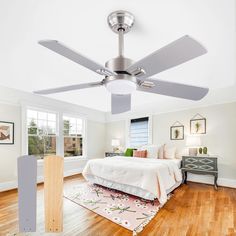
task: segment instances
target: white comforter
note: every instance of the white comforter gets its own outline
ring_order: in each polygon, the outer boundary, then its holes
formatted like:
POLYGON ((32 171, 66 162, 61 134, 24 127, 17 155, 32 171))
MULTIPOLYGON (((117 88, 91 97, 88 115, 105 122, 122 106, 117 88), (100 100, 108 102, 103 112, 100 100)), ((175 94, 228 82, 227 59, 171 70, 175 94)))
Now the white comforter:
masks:
POLYGON ((102 159, 97 159, 89 160, 86 165, 82 173, 84 177, 88 180, 90 176, 96 176, 116 183, 128 185, 140 188, 151 193, 159 199, 160 203, 164 204, 167 200, 167 195, 166 190, 172 188, 176 183, 181 181, 182 177, 181 172, 176 162, 172 160, 155 159, 147 158, 123 157, 117 156, 115 157, 110 157, 102 159))

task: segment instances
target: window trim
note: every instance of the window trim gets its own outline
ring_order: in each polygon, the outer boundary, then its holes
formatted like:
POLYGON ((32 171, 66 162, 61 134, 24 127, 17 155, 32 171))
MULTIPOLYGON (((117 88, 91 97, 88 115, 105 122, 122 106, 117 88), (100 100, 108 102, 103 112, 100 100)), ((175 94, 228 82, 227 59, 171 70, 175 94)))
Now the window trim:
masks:
POLYGON ((76 114, 70 113, 62 113, 62 131, 61 129, 62 135, 62 147, 63 151, 62 156, 64 157, 64 126, 64 122, 63 117, 66 116, 79 119, 82 119, 82 127, 83 125, 82 132, 83 142, 82 151, 83 155, 81 156, 74 156, 66 157, 66 161, 68 159, 76 159, 74 158, 81 159, 86 159, 87 153, 87 134, 86 136, 87 130, 87 120, 84 116, 76 114))
MULTIPOLYGON (((56 116, 56 131, 55 135, 45 135, 48 136, 53 136, 57 137, 59 134, 59 112, 54 111, 50 110, 46 109, 48 110, 44 109, 30 108, 28 107, 26 110, 26 123, 27 135, 28 133, 28 121, 27 112, 28 110, 32 110, 37 112, 41 112, 55 114, 56 116)), ((37 118, 37 122, 40 121, 55 122, 51 120, 38 119, 38 116, 37 118)), ((31 135, 31 136, 35 136, 34 135, 31 135)), ((34 128, 31 126, 30 126, 30 127, 34 128)), ((39 135, 35 135, 36 136, 37 136, 39 135)))
MULTIPOLYGON (((26 106, 24 110, 25 116, 25 133, 24 137, 25 141, 25 154, 28 155, 29 155, 28 152, 28 128, 27 121, 28 123, 27 111, 30 110, 34 110, 38 112, 53 113, 56 115, 56 131, 57 131, 55 136, 56 138, 56 155, 59 155, 58 148, 59 144, 58 146, 59 132, 59 112, 57 111, 44 108, 30 106, 26 106)), ((44 159, 37 159, 39 161, 44 159)))
MULTIPOLYGON (((84 114, 80 114, 71 112, 65 113, 62 111, 54 108, 37 105, 28 105, 28 103, 21 102, 21 131, 22 129, 21 136, 21 155, 28 155, 28 137, 27 116, 27 111, 28 109, 56 114, 57 130, 58 132, 56 136, 56 155, 64 157, 64 141, 63 130, 64 126, 63 121, 63 116, 71 116, 73 117, 82 119, 84 127, 83 128, 83 135, 84 139, 83 144, 83 155, 81 156, 77 156, 67 157, 64 159, 68 161, 81 160, 86 160, 87 158, 87 118, 84 114)), ((38 163, 43 162, 43 159, 38 159, 38 163)))

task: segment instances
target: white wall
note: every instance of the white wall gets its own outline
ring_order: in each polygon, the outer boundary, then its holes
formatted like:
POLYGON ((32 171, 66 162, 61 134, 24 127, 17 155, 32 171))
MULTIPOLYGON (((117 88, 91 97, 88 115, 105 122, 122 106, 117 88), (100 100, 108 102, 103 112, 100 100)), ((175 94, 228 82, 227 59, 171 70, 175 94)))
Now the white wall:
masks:
MULTIPOLYGON (((184 150, 186 140, 172 141, 170 139, 170 127, 176 120, 185 125, 185 134, 189 134, 190 119, 197 113, 199 113, 207 119, 207 133, 201 136, 202 142, 203 145, 208 147, 209 152, 219 156, 218 160, 219 176, 219 183, 224 184, 225 182, 230 183, 227 185, 235 184, 236 188, 236 115, 236 102, 228 103, 218 105, 214 105, 207 107, 203 107, 180 111, 160 114, 153 115, 153 124, 152 128, 153 138, 153 143, 159 145, 166 143, 171 143, 184 150)), ((109 122, 107 125, 107 138, 106 145, 107 149, 111 148, 110 143, 111 137, 119 136, 124 144, 127 130, 124 129, 126 121, 124 120, 109 122)), ((192 176, 192 180, 209 182, 210 181, 207 177, 203 178, 199 176, 192 176)), ((145 114, 139 114, 140 117, 147 115, 145 114)))
POLYGON ((15 179, 16 175, 16 157, 20 155, 21 151, 21 123, 20 114, 21 110, 19 106, 0 104, 0 121, 3 121, 14 122, 15 136, 13 145, 0 145, 0 183, 3 182, 7 182, 12 180, 15 179))
POLYGON ((105 150, 106 132, 106 127, 105 123, 98 122, 92 121, 89 120, 87 126, 87 143, 88 141, 87 148, 87 155, 89 159, 99 158, 103 158, 104 156, 105 150))
POLYGON ((219 177, 223 178, 236 179, 236 154, 235 150, 236 144, 236 103, 231 103, 227 104, 224 104, 201 108, 182 111, 157 115, 154 116, 153 121, 153 143, 157 144, 168 143, 172 143, 177 146, 183 149, 185 146, 186 139, 182 141, 170 141, 170 126, 176 121, 180 121, 185 127, 185 134, 189 134, 190 123, 190 119, 197 113, 199 113, 207 119, 207 132, 205 135, 201 135, 202 145, 208 147, 209 153, 215 154, 219 156, 218 161, 219 177))
POLYGON ((125 141, 126 135, 124 131, 125 131, 126 127, 125 121, 114 121, 116 122, 108 123, 106 125, 106 151, 112 151, 111 140, 114 139, 119 139, 121 142, 121 146, 124 147, 125 145, 125 141))
MULTIPOLYGON (((25 146, 25 136, 22 128, 25 124, 24 117, 24 110, 27 105, 56 111, 60 113, 64 112, 68 114, 72 114, 85 117, 87 121, 87 143, 85 143, 87 152, 84 160, 77 158, 65 159, 64 174, 66 176, 81 172, 88 158, 104 157, 105 137, 105 117, 104 113, 90 109, 44 97, 3 87, 0 87, 0 121, 7 121, 15 123, 15 141, 14 145, 0 145, 0 191, 16 187, 17 171, 17 157, 18 157, 26 153, 25 146)), ((43 177, 43 162, 38 160, 38 181, 42 181, 43 177)))

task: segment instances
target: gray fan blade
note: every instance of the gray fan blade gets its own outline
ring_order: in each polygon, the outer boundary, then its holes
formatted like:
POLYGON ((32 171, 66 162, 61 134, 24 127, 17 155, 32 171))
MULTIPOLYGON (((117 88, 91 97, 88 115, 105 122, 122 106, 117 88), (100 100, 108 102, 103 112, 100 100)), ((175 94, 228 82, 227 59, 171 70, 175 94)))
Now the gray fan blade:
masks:
POLYGON ((203 98, 208 93, 209 89, 207 88, 200 87, 183 84, 165 81, 155 79, 143 79, 138 81, 139 85, 138 89, 136 90, 140 91, 159 94, 169 96, 186 99, 193 100, 199 100, 203 98))
POLYGON ((111 113, 113 114, 117 114, 125 112, 130 110, 131 108, 131 94, 123 95, 112 94, 111 101, 111 113))
POLYGON ((50 94, 57 93, 69 91, 82 89, 95 87, 102 86, 103 84, 103 82, 93 82, 89 83, 85 83, 83 84, 72 85, 68 86, 60 87, 49 89, 34 91, 34 93, 39 94, 43 94, 45 95, 50 94))
POLYGON ((130 73, 142 69, 146 72, 140 76, 140 78, 147 78, 163 71, 179 65, 192 59, 207 53, 207 51, 202 45, 192 38, 187 35, 183 37, 154 52, 153 53, 137 62, 136 62, 126 69, 130 73))
POLYGON ((22 232, 36 232, 36 227, 37 221, 36 223, 37 211, 37 160, 35 156, 22 156, 17 159, 18 179, 18 190, 19 222, 19 231, 22 232))
POLYGON ((69 48, 56 40, 41 40, 43 41, 39 41, 39 44, 63 56, 97 73, 103 75, 107 76, 116 75, 116 73, 101 65, 95 62, 79 53, 69 48))

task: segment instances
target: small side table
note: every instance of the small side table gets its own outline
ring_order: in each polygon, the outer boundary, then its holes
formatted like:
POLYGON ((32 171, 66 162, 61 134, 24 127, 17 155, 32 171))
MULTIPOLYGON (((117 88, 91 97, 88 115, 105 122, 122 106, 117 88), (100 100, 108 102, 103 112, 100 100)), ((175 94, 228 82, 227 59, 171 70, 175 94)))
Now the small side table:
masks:
POLYGON ((124 153, 120 153, 110 152, 105 152, 105 157, 109 157, 118 156, 124 156, 124 153))
POLYGON ((217 191, 218 186, 217 183, 218 178, 218 174, 217 157, 201 156, 183 156, 182 159, 182 168, 181 168, 183 176, 183 183, 187 183, 187 173, 189 172, 194 174, 209 175, 213 175, 214 177, 214 186, 217 191))

